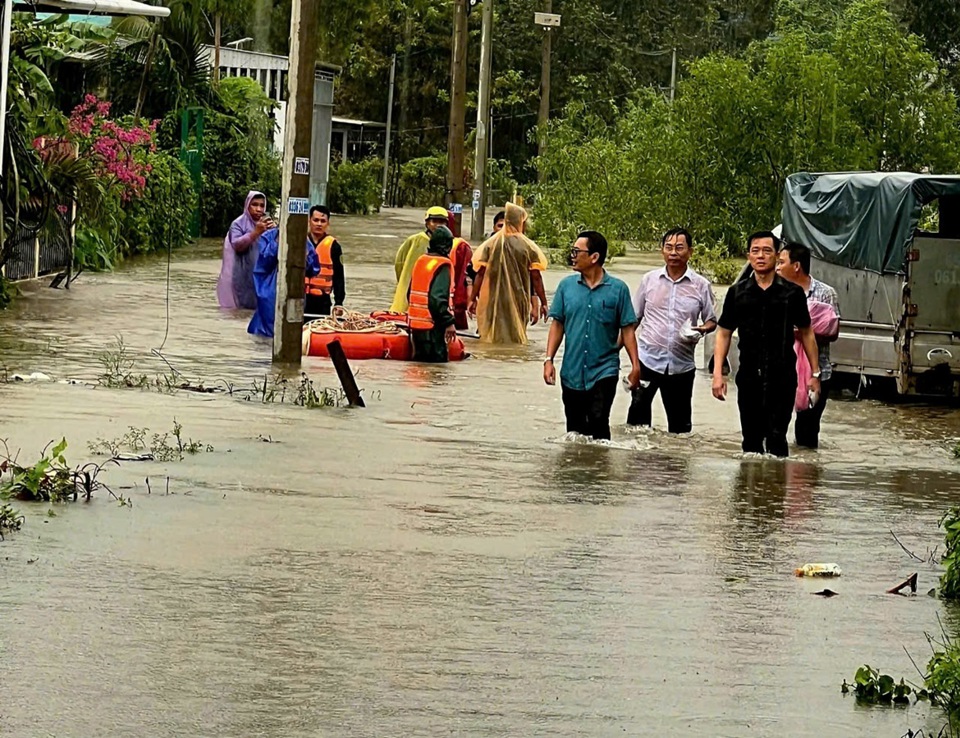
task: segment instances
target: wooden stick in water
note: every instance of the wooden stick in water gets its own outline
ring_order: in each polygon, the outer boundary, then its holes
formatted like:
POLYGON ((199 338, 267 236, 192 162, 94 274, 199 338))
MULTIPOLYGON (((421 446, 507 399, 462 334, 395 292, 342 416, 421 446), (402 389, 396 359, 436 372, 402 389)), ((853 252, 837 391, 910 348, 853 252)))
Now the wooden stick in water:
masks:
POLYGON ((327 346, 327 350, 337 372, 339 380, 351 406, 366 407, 362 398, 354 376, 350 368, 341 344, 338 340, 330 342, 327 346))

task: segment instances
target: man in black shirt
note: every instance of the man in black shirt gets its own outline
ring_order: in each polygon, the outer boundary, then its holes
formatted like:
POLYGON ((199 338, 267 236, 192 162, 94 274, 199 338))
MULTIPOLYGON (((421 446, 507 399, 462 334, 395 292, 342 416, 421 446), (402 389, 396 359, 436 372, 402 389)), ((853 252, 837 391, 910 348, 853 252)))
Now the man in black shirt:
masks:
POLYGON ((753 270, 752 274, 731 286, 726 295, 718 327, 714 358, 712 393, 719 400, 726 400, 726 384, 722 371, 729 350, 732 332, 738 329, 740 362, 736 380, 744 452, 767 453, 780 457, 788 456, 786 434, 794 406, 797 383, 794 331, 798 333, 813 372, 810 388, 816 393, 820 392, 818 351, 803 290, 775 274, 780 241, 772 232, 762 231, 748 237, 748 260, 753 270))

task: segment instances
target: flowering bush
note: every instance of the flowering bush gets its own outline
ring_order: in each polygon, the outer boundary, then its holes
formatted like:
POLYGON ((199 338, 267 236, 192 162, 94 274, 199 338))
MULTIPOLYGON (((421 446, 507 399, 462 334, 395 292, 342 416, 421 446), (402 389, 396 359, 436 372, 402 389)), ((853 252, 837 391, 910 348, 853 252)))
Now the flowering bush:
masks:
POLYGON ((119 187, 121 200, 125 202, 143 195, 152 166, 147 160, 147 154, 156 151, 156 127, 159 121, 154 121, 146 127, 135 125, 129 118, 120 121, 109 118, 111 103, 89 94, 72 112, 68 124, 68 137, 79 145, 80 156, 91 159, 100 174, 108 176, 119 187))
POLYGON ((156 141, 157 120, 146 126, 139 125, 130 117, 115 119, 110 117, 111 103, 88 94, 70 115, 65 138, 56 140, 37 138, 33 145, 42 158, 63 145, 76 146, 79 158, 89 161, 100 179, 104 192, 103 205, 96 213, 81 210, 76 232, 75 257, 78 266, 91 269, 110 269, 127 255, 181 246, 189 242, 188 223, 196 201, 188 173, 174 154, 158 149, 156 141))

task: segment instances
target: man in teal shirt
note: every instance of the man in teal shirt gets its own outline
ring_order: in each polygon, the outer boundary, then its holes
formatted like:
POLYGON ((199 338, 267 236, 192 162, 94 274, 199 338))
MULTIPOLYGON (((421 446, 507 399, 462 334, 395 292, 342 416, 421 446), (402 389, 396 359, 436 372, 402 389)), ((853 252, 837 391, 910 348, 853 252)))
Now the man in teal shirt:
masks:
POLYGON ((564 278, 558 286, 549 313, 553 321, 549 330, 543 375, 546 385, 556 384, 555 357, 565 336, 566 344, 560 375, 567 430, 598 439, 611 439, 609 417, 617 386, 620 347, 626 348, 632 366, 627 380, 631 390, 639 386, 640 368, 635 331, 637 321, 628 286, 621 280, 610 276, 603 267, 608 249, 606 239, 597 231, 585 231, 579 234, 570 252, 571 265, 577 274, 564 278))

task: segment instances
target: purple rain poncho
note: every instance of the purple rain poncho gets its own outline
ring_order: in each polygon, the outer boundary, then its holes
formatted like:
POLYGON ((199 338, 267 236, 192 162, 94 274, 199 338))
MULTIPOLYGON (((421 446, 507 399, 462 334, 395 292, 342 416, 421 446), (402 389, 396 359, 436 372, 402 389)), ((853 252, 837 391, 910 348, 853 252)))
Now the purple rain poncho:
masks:
POLYGON ((242 215, 233 221, 224 240, 222 266, 217 286, 217 294, 220 307, 229 308, 255 309, 257 304, 253 276, 258 254, 258 237, 254 230, 256 223, 249 211, 252 200, 257 197, 266 199, 263 193, 250 190, 247 195, 242 215))

